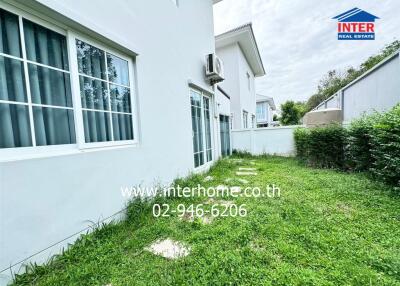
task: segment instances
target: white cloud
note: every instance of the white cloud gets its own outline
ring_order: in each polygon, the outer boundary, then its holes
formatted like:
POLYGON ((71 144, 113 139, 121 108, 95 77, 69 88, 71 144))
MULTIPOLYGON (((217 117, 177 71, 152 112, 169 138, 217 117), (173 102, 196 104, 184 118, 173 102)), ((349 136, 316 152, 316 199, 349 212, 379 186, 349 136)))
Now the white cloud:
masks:
POLYGON ((297 100, 305 100, 315 92, 319 81, 328 70, 335 69, 345 70, 348 66, 357 66, 368 57, 376 53, 386 44, 396 39, 400 39, 400 0, 363 0, 343 1, 299 0, 295 1, 283 0, 224 0, 214 6, 215 33, 218 34, 251 21, 263 61, 267 71, 267 75, 257 80, 257 92, 273 97, 278 105, 288 99, 297 100), (337 41, 336 21, 331 18, 354 7, 360 8, 380 17, 376 24, 376 41, 337 41))

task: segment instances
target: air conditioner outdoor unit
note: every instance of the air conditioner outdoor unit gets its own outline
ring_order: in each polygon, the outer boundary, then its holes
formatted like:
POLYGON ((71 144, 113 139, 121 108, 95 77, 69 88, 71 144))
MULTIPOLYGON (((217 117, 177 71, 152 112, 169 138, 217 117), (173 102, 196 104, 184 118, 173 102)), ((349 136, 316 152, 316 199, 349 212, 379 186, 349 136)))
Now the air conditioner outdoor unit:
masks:
POLYGON ((210 54, 206 56, 206 78, 211 81, 209 83, 214 84, 220 82, 224 80, 223 65, 223 64, 222 60, 218 58, 215 54, 210 54))

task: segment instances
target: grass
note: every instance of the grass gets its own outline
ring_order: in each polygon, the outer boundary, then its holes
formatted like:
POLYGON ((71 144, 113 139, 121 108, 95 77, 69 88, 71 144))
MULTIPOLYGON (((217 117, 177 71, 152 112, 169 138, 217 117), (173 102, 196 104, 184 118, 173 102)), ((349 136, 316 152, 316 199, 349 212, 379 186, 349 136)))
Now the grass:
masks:
MULTIPOLYGON (((232 185, 225 182, 225 178, 234 178, 238 167, 257 167, 258 176, 244 178, 250 181, 249 186, 264 187, 268 184, 276 184, 281 190, 281 196, 277 198, 235 198, 235 204, 246 204, 248 214, 246 218, 232 217, 217 218, 211 225, 203 225, 196 221, 192 223, 182 221, 175 216, 168 218, 154 218, 151 213, 151 203, 137 201, 129 207, 126 221, 101 227, 91 234, 85 235, 63 254, 55 258, 45 266, 35 266, 26 274, 17 277, 14 285, 195 285, 400 285, 400 198, 386 186, 370 180, 361 174, 350 174, 327 170, 312 169, 300 165, 295 159, 276 157, 245 157, 242 163, 226 159, 219 161, 208 173, 176 181, 182 186, 194 186, 201 182, 203 186, 232 185), (191 255, 177 260, 168 260, 154 255, 142 249, 157 239, 169 237, 191 246, 191 255), (202 179, 210 174, 215 180, 205 183, 202 179), (254 160, 255 165, 249 165, 249 160, 254 160)), ((169 203, 174 207, 179 203, 191 204, 204 201, 204 199, 170 199, 169 203)))

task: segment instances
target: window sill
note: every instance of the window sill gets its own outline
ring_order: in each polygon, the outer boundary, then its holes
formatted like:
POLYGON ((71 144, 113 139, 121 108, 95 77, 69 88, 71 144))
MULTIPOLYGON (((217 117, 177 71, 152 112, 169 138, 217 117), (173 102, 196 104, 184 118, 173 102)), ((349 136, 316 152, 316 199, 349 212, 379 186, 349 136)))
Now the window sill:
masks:
POLYGON ((204 164, 200 166, 194 168, 193 172, 197 174, 203 173, 208 171, 209 168, 213 165, 214 161, 215 160, 211 160, 211 161, 204 164))
POLYGON ((20 148, 6 149, 0 150, 0 163, 12 162, 29 160, 36 159, 50 158, 62 156, 74 155, 92 152, 106 151, 120 149, 133 148, 137 148, 139 145, 139 143, 135 141, 124 141, 122 142, 109 142, 113 144, 104 144, 104 143, 96 145, 86 144, 88 145, 84 147, 80 147, 76 144, 72 145, 64 145, 52 146, 34 147, 20 148))

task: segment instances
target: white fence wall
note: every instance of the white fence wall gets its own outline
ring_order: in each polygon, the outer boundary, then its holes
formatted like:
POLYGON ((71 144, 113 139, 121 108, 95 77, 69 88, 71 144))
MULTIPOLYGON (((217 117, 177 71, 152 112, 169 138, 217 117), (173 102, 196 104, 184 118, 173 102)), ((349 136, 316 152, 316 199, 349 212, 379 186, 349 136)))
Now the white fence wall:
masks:
POLYGON ((273 127, 250 129, 232 130, 231 134, 232 136, 232 149, 240 151, 247 151, 254 155, 267 154, 285 156, 295 156, 295 149, 293 132, 298 126, 285 126, 283 127, 273 127))

